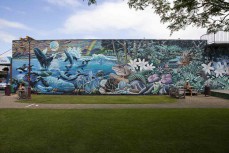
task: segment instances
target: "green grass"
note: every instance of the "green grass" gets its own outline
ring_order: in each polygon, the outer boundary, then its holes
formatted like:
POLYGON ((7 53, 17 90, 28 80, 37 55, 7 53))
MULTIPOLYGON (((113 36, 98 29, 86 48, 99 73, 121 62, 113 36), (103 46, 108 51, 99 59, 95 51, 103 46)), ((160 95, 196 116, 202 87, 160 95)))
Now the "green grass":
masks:
POLYGON ((132 109, 128 110, 124 109, 119 110, 0 110, 0 152, 3 153, 229 153, 229 109, 132 109))
POLYGON ((122 96, 110 96, 112 95, 104 96, 83 96, 65 95, 32 95, 32 100, 21 100, 21 102, 33 103, 37 103, 56 104, 148 104, 167 103, 172 103, 177 101, 177 100, 168 96, 122 96))

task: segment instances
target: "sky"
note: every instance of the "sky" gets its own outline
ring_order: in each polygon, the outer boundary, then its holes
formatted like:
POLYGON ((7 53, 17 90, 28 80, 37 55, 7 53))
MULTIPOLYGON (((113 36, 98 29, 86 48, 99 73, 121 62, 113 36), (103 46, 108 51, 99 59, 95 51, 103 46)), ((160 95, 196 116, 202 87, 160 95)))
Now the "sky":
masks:
MULTIPOLYGON (((166 24, 162 24, 158 15, 156 15, 150 7, 142 11, 137 11, 134 9, 130 9, 127 4, 128 0, 97 0, 97 4, 89 6, 87 4, 87 0, 11 0, 0 0, 0 57, 3 52, 12 49, 12 40, 18 40, 27 36, 29 36, 37 40, 62 39, 200 39, 200 36, 206 33, 206 29, 202 29, 190 26, 183 30, 176 32, 171 36, 166 24)), ((11 55, 13 53, 9 52, 3 56, 11 55)))

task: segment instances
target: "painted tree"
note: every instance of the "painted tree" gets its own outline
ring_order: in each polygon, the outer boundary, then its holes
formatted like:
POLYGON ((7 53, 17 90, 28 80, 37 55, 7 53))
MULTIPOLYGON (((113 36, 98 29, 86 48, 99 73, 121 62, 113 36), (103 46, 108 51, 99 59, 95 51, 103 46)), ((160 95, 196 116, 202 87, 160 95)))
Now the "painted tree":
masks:
MULTIPOLYGON (((102 40, 101 42, 101 46, 106 50, 112 50, 115 54, 117 58, 119 64, 121 62, 122 64, 122 62, 126 63, 126 60, 123 61, 122 58, 122 53, 127 53, 127 49, 125 44, 124 41, 126 40, 102 40)), ((126 58, 126 55, 125 56, 126 58)))
POLYGON ((121 48, 121 46, 114 42, 117 40, 102 40, 101 42, 101 46, 106 50, 112 50, 115 54, 117 58, 118 64, 120 61, 119 52, 121 48))
MULTIPOLYGON (((128 0, 128 4, 130 8, 134 8, 138 10, 143 10, 147 7, 154 9, 155 13, 159 15, 162 23, 169 23, 168 27, 171 31, 171 35, 175 31, 186 28, 186 26, 191 25, 203 28, 207 28, 207 33, 216 32, 221 30, 225 31, 229 31, 229 2, 226 0, 172 0, 174 1, 168 0, 128 0)), ((88 4, 95 4, 97 0, 88 0, 88 4)))

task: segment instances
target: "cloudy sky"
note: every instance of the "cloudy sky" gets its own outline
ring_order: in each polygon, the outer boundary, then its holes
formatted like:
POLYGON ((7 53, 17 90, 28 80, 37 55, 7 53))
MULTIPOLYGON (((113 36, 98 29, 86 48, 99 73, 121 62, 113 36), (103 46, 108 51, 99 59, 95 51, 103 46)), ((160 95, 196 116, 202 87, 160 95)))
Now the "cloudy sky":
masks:
MULTIPOLYGON (((56 39, 135 39, 179 39, 199 39, 202 34, 205 34, 206 30, 204 29, 198 29, 191 26, 184 30, 177 32, 170 36, 170 31, 160 22, 160 18, 154 14, 152 9, 149 8, 143 11, 137 11, 128 7, 127 0, 97 0, 97 5, 89 6, 87 5, 87 1, 79 0, 0 0, 0 56, 3 52, 12 48, 12 40, 17 40, 21 37, 30 36, 37 40, 56 39)), ((10 56, 11 52, 8 53, 10 56)))

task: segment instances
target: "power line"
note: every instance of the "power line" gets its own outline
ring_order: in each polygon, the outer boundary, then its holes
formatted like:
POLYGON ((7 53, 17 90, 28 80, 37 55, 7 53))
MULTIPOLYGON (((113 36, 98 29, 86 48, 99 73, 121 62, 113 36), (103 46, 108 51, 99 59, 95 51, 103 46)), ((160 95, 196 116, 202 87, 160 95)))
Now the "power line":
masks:
POLYGON ((8 49, 10 50, 5 51, 2 53, 0 55, 1 56, 6 53, 12 50, 13 49, 8 49))

